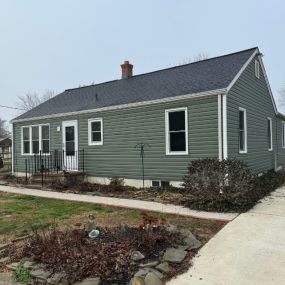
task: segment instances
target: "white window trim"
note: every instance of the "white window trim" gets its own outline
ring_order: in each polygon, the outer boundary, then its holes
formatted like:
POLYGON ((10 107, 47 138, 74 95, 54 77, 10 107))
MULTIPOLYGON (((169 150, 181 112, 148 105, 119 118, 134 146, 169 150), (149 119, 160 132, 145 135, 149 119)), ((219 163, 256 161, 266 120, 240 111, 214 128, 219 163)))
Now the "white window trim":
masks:
MULTIPOLYGON (((247 139, 247 110, 245 108, 239 107, 239 111, 243 111, 244 113, 244 136, 245 140, 244 145, 244 150, 240 150, 239 148, 239 153, 242 154, 246 154, 248 152, 247 139)), ((240 145, 239 146, 240 148, 240 145)))
POLYGON ((180 107, 182 108, 177 108, 169 109, 165 110, 165 131, 166 149, 166 155, 188 155, 188 114, 187 107, 180 107), (184 151, 179 151, 171 152, 170 149, 170 145, 169 126, 169 113, 173 112, 177 112, 178 111, 184 111, 185 113, 185 136, 186 150, 184 151))
MULTIPOLYGON (((268 117, 267 116, 267 120, 271 121, 270 122, 270 134, 271 148, 268 148, 268 151, 273 151, 273 140, 272 125, 272 118, 268 117)), ((268 124, 268 122, 266 123, 268 124)), ((266 126, 268 127, 268 125, 266 126)))
POLYGON ((103 145, 103 118, 91 118, 93 119, 88 119, 88 145, 92 146, 95 145, 103 145), (100 122, 101 126, 101 141, 99 142, 94 142, 92 141, 91 130, 92 130, 91 125, 92 122, 100 122))
POLYGON ((285 123, 283 120, 281 123, 282 130, 281 128, 281 136, 282 142, 281 140, 282 148, 285 148, 285 123))
POLYGON ((31 156, 36 154, 32 153, 32 127, 39 127, 39 151, 43 150, 42 149, 42 126, 49 126, 49 153, 43 153, 43 155, 50 155, 50 144, 51 140, 50 133, 51 130, 50 125, 48 122, 47 124, 43 124, 27 125, 21 127, 21 155, 26 156, 31 156), (23 129, 25 128, 29 128, 29 145, 30 153, 24 153, 23 150, 24 150, 23 147, 24 146, 23 141, 23 129))
POLYGON ((255 75, 259 80, 260 76, 260 64, 258 60, 256 58, 255 63, 255 75))

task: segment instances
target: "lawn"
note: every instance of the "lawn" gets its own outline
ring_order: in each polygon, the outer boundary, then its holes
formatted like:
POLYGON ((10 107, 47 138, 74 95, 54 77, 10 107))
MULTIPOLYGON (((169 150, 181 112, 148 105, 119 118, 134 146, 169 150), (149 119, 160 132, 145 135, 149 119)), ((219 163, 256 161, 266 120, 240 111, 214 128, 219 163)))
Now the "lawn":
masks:
MULTIPOLYGON (((73 227, 77 223, 84 224, 87 220, 88 213, 94 213, 98 226, 114 226, 122 224, 135 225, 140 225, 142 220, 141 215, 141 211, 137 210, 111 207, 85 203, 65 201, 29 196, 4 193, 0 193, 0 244, 12 240, 13 238, 25 235, 31 232, 33 228, 46 228, 55 222, 60 227, 73 227)), ((200 238, 202 242, 206 242, 224 226, 225 222, 215 221, 211 221, 173 215, 168 215, 160 213, 149 213, 157 217, 164 218, 169 224, 173 224, 183 228, 187 228, 200 238)))

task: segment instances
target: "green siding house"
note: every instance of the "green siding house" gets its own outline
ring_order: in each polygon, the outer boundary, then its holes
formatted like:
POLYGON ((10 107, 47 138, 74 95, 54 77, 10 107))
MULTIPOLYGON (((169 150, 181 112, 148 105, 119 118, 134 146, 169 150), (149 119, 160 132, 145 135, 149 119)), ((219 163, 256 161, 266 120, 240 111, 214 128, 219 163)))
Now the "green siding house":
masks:
POLYGON ((278 113, 274 101, 262 60, 262 55, 257 47, 231 54, 140 75, 133 75, 133 66, 126 61, 121 65, 122 79, 84 87, 69 89, 13 120, 13 172, 19 176, 38 169, 36 165, 44 164, 44 169, 62 171, 84 171, 91 182, 108 183, 110 177, 120 177, 125 179, 127 185, 142 186, 142 170, 140 144, 144 144, 144 174, 146 186, 157 185, 164 183, 179 185, 186 173, 188 164, 192 161, 201 158, 213 157, 221 159, 232 158, 243 160, 257 173, 271 169, 282 169, 285 163, 284 116, 278 113))

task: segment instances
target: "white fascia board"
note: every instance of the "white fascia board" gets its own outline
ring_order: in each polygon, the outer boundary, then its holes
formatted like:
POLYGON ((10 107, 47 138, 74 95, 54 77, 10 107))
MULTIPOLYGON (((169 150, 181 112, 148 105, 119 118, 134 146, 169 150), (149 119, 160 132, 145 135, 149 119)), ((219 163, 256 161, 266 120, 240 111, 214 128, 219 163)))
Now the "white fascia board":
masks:
POLYGON ((259 52, 258 47, 253 54, 251 56, 246 62, 234 78, 231 82, 227 88, 227 92, 231 91, 230 90, 237 81, 241 75, 250 63, 255 57, 259 52))
POLYGON ((166 103, 171 102, 177 101, 185 99, 194 99, 204 97, 226 93, 227 89, 223 88, 224 89, 220 89, 212 90, 204 92, 188 94, 177 96, 169 97, 161 99, 152 100, 133 103, 113 106, 104 107, 100 108, 73 112, 62 113, 35 117, 24 119, 12 120, 11 123, 30 121, 43 119, 63 117, 68 116, 77 115, 107 111, 123 109, 134 108, 142 107, 154 104, 166 103))
POLYGON ((247 61, 243 66, 229 85, 226 89, 227 89, 227 93, 228 93, 244 71, 254 58, 258 55, 259 62, 263 72, 268 90, 270 94, 272 102, 275 112, 276 116, 278 113, 277 108, 275 102, 271 88, 269 82, 266 72, 260 53, 259 49, 257 48, 250 58, 247 61))
POLYGON ((263 62, 263 61, 260 55, 259 56, 259 60, 261 67, 266 83, 267 87, 271 97, 272 102, 275 112, 276 115, 278 115, 277 107, 276 106, 272 91, 266 72, 263 62))

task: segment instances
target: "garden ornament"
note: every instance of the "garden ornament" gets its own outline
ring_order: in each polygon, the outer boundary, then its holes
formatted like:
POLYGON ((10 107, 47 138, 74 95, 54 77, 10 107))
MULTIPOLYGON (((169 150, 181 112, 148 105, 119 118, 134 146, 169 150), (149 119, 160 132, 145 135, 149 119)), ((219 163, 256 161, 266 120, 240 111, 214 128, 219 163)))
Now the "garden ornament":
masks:
POLYGON ((89 214, 88 217, 88 221, 86 230, 89 232, 90 232, 95 229, 96 229, 96 223, 95 216, 93 214, 89 214))

